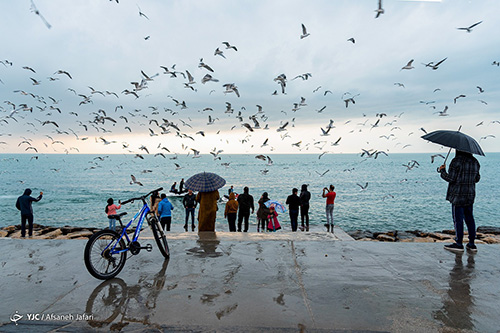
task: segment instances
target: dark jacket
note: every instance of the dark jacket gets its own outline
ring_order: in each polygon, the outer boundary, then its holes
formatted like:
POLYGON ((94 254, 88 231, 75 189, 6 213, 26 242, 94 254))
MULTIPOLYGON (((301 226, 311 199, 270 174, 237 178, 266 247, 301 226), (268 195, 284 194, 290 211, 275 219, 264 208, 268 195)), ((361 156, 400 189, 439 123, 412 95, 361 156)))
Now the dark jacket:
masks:
POLYGON ((444 168, 440 173, 441 178, 449 183, 447 191, 446 200, 457 206, 464 206, 473 205, 475 198, 475 185, 480 179, 479 171, 480 167, 479 162, 470 153, 457 152, 456 157, 451 162, 447 173, 444 168))
POLYGON ((262 220, 267 220, 270 213, 270 209, 269 208, 265 206, 265 202, 269 201, 269 198, 262 199, 262 198, 258 201, 259 207, 257 211, 257 217, 262 220))
POLYGON ((292 194, 287 197, 286 204, 290 205, 289 206, 289 209, 290 211, 295 210, 293 211, 298 211, 300 204, 300 199, 296 194, 292 194))
POLYGON ((308 206, 311 196, 310 192, 307 190, 307 186, 303 185, 301 190, 300 197, 300 205, 303 206, 308 206))
POLYGON ((190 195, 188 194, 186 194, 183 199, 183 204, 184 208, 195 208, 197 204, 196 200, 196 196, 194 193, 190 195))
POLYGON ((254 205, 254 201, 253 196, 247 193, 243 193, 238 196, 237 200, 239 204, 239 210, 242 212, 249 212, 251 208, 253 212, 255 208, 254 205))
POLYGON ((42 199, 42 195, 41 194, 36 198, 31 197, 30 194, 32 193, 31 189, 27 189, 23 192, 25 193, 17 199, 16 206, 17 209, 20 210, 22 215, 26 215, 33 214, 32 206, 31 202, 37 202, 42 199))

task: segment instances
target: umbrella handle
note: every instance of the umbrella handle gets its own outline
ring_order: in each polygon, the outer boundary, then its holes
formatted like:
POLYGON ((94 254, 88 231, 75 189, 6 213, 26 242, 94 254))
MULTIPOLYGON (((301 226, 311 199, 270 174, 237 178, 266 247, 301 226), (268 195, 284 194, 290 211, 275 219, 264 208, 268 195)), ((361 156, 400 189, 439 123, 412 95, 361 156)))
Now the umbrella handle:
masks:
MULTIPOLYGON (((452 149, 453 148, 450 148, 443 163, 444 164, 446 164, 446 162, 452 149)), ((459 132, 460 132, 462 125, 460 125, 458 131, 459 132)), ((439 166, 437 169, 438 174, 440 172, 439 170, 439 166)))

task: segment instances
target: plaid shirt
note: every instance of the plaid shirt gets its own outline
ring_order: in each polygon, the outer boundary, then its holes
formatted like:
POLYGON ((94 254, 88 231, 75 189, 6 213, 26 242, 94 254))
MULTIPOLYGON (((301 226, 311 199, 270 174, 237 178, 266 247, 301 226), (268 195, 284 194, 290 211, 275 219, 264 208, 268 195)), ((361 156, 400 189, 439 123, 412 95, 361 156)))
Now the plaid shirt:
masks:
POLYGON ((457 155, 451 162, 447 173, 445 169, 441 170, 441 178, 449 183, 447 193, 446 200, 450 201, 453 205, 460 206, 466 206, 474 204, 475 194, 475 183, 479 182, 480 178, 479 170, 480 168, 479 162, 473 156, 461 155, 457 155))

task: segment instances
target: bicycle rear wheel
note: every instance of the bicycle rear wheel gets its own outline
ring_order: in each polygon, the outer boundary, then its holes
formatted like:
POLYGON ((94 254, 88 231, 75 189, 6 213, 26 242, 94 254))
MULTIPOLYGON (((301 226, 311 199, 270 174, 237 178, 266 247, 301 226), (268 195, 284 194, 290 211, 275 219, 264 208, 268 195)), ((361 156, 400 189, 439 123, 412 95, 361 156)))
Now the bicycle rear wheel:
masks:
POLYGON ((161 225, 157 218, 151 216, 148 220, 150 226, 156 242, 163 256, 167 259, 170 257, 170 254, 167 240, 165 234, 161 225))
POLYGON ((121 250, 126 248, 125 242, 116 231, 109 230, 101 230, 90 237, 86 245, 84 253, 84 259, 86 267, 91 275, 98 279, 105 280, 113 278, 121 271, 125 264, 126 258, 126 251, 116 254, 111 253, 114 246, 116 250, 121 250))

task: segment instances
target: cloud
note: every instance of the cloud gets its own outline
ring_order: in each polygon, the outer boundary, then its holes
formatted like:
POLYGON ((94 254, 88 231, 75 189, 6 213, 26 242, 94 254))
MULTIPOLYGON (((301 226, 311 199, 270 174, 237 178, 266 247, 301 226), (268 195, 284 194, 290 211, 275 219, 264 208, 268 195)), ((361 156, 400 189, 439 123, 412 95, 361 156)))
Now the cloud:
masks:
MULTIPOLYGON (((0 66, 0 74, 3 102, 0 108, 0 132, 8 143, 0 147, 3 152, 23 152, 17 146, 21 133, 37 142, 40 152, 53 152, 45 135, 56 137, 84 152, 96 152, 103 148, 99 136, 120 137, 119 141, 141 141, 169 140, 178 150, 185 143, 207 153, 216 142, 227 152, 254 151, 272 131, 276 152, 301 152, 279 137, 276 128, 286 120, 296 125, 288 131, 293 140, 311 145, 320 140, 320 129, 333 119, 342 142, 334 151, 355 152, 364 147, 407 152, 399 147, 411 144, 412 151, 425 151, 430 147, 409 133, 418 131, 424 124, 426 128, 454 128, 462 125, 477 137, 498 133, 498 126, 475 127, 481 121, 488 124, 498 116, 498 66, 491 66, 493 61, 500 61, 494 48, 500 37, 490 32, 499 27, 494 13, 500 4, 492 1, 437 3, 409 1, 384 2, 385 13, 375 20, 376 1, 321 1, 305 4, 297 1, 235 2, 221 0, 208 2, 190 1, 155 2, 147 1, 137 3, 150 20, 140 16, 136 3, 71 1, 36 1, 36 6, 53 27, 49 30, 24 2, 1 3, 0 18, 8 30, 4 35, 2 57, 13 62, 13 66, 0 66), (218 132, 228 141, 209 136, 203 140, 181 139, 173 129, 170 134, 149 138, 152 118, 162 123, 164 118, 178 125, 183 133, 191 135, 197 131, 218 132), (387 122, 395 122, 401 129, 395 141, 379 140, 388 128, 359 127, 358 123, 374 124, 379 113, 387 113, 387 122), (236 116, 240 111, 245 123, 257 112, 256 104, 263 106, 266 118, 257 115, 262 126, 269 125, 270 132, 256 129, 245 143, 240 143, 247 135, 236 116), (186 88, 181 73, 176 79, 164 74, 160 66, 171 68, 175 63, 177 71, 185 74, 187 69, 194 77, 196 92, 186 88), (121 93, 144 78, 140 71, 156 77, 137 93, 139 98, 121 93), (220 81, 201 84, 201 79, 208 71, 197 67, 201 58, 215 70, 212 75, 220 81), (116 119, 116 123, 92 124, 100 109, 116 119), (34 112, 18 110, 13 119, 6 117, 13 109, 7 102, 32 107, 34 112), (286 94, 281 94, 280 87, 273 79, 283 72, 287 77, 286 94), (224 83, 235 83, 242 97, 224 93, 224 83), (40 124, 46 120, 56 120, 65 134, 40 124), (342 97, 358 95, 355 103, 346 108, 342 97), (431 62, 435 63, 447 57, 436 71, 421 64, 431 62), (471 33, 456 29, 482 21, 471 33), (305 24, 311 35, 300 40, 301 24, 305 24), (60 69, 70 72, 74 79, 53 74, 60 69), (442 110, 449 106, 449 117, 440 117, 434 112, 442 110), (294 111, 294 103, 300 102, 302 96, 308 104, 294 111), (84 142, 75 138, 71 131, 91 138, 84 142), (177 107, 172 99, 186 102, 188 109, 177 107), (415 69, 400 70, 411 58, 415 69), (212 125, 207 125, 208 114, 220 119, 212 125), (236 46, 238 51, 224 48, 223 40, 236 46), (226 102, 230 102, 234 110, 232 114, 225 113, 226 102), (91 96, 91 103, 79 105, 85 98, 77 94, 91 96), (313 74, 306 80, 292 78, 305 73, 313 74), (222 50, 226 58, 213 55, 216 48, 222 50), (467 95, 455 104, 452 100, 461 93, 467 95), (41 85, 33 86, 30 77, 41 81, 41 85), (25 70, 23 66, 34 67, 36 74, 25 70), (92 92, 88 86, 103 92, 104 96, 92 92), (476 86, 484 87, 485 92, 479 95, 476 86), (192 128, 182 125, 181 120, 191 123, 192 128), (49 106, 58 107, 62 112, 51 110, 49 106), (17 89, 34 95, 21 95, 17 89), (353 36, 357 43, 346 41, 353 36), (115 92, 119 98, 104 92, 115 92), (56 106, 49 97, 59 101, 56 106), (316 111, 326 106, 322 114, 316 111), (201 111, 208 107, 215 111, 201 111)), ((485 149, 496 150, 495 139, 482 141, 485 149)), ((123 152, 121 145, 105 146, 106 151, 123 152)), ((327 137, 329 143, 338 137, 327 137)))

